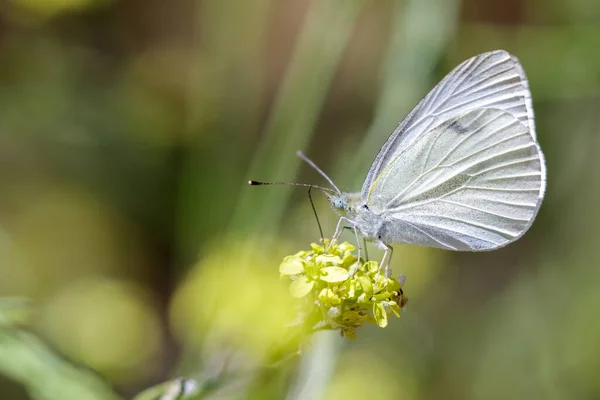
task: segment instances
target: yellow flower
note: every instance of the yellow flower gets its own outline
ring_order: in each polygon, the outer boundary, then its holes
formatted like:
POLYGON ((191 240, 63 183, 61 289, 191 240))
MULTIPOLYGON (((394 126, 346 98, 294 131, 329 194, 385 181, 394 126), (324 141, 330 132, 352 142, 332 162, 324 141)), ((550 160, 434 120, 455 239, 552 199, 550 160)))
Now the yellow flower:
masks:
POLYGON ((305 300, 305 309, 301 312, 305 317, 305 324, 313 324, 307 328, 314 330, 327 329, 336 329, 349 338, 356 338, 356 329, 363 326, 365 322, 374 323, 383 328, 388 325, 388 317, 393 314, 398 317, 407 300, 402 289, 405 277, 389 278, 381 274, 378 262, 358 260, 355 254, 355 247, 348 242, 338 243, 324 240, 323 244, 311 243, 311 250, 299 252, 284 258, 279 269, 282 278, 291 279, 290 293, 293 297, 305 300), (353 266, 357 272, 352 276, 349 271, 353 266))

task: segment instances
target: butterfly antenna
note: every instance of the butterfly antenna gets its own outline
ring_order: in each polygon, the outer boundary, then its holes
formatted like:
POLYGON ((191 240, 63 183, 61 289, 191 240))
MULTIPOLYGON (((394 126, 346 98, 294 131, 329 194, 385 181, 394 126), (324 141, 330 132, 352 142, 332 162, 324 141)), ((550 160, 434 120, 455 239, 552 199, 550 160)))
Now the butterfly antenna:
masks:
POLYGON ((324 237, 323 232, 318 216, 312 197, 311 193, 312 187, 309 187, 308 191, 308 195, 311 206, 317 222, 318 227, 320 234, 321 240, 324 244, 324 237))
POLYGON ((299 183, 289 182, 266 182, 250 180, 248 184, 252 186, 271 185, 286 185, 302 187, 315 188, 323 191, 332 193, 336 194, 336 191, 330 188, 328 188, 316 185, 310 184, 299 183))
POLYGON ((302 152, 301 151, 297 151, 297 155, 303 160, 316 170, 316 171, 324 177, 337 192, 337 193, 341 194, 341 191, 325 173, 311 160, 302 152))

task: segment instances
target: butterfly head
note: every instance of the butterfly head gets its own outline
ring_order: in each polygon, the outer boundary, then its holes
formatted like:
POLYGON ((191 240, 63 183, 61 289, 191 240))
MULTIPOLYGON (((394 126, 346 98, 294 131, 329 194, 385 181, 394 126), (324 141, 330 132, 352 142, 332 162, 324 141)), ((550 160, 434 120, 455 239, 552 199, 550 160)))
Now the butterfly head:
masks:
POLYGON ((341 212, 345 210, 347 208, 348 204, 347 198, 342 193, 338 194, 329 194, 328 192, 327 197, 331 205, 336 211, 341 212))
POLYGON ((357 212, 360 206, 360 193, 345 193, 340 193, 331 194, 327 193, 327 197, 333 209, 340 215, 352 218, 357 212))

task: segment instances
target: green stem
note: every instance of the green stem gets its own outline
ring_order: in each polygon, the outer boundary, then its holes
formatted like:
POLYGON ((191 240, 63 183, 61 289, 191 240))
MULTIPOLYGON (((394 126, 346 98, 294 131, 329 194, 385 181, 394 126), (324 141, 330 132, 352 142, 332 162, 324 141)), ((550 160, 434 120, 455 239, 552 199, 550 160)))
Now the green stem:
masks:
POLYGON ((336 361, 344 342, 337 330, 321 332, 313 335, 311 351, 303 356, 296 381, 289 391, 286 400, 290 400, 319 399, 323 397, 333 374, 336 361))
POLYGON ((48 348, 41 340, 31 333, 22 330, 6 327, 0 327, 0 373, 22 383, 26 387, 33 398, 41 400, 115 400, 119 399, 99 376, 88 370, 78 368, 62 358, 48 348))

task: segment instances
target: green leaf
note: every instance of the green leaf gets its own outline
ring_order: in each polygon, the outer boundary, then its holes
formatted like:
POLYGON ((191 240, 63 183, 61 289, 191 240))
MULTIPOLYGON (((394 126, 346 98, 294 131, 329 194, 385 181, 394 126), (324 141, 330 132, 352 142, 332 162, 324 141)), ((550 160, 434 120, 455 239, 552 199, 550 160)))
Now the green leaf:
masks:
POLYGON ((374 295, 373 297, 374 301, 380 301, 390 299, 392 296, 392 294, 386 291, 385 292, 381 292, 374 295))
POLYGON ((289 256, 285 257, 279 268, 279 272, 283 275, 295 275, 300 274, 304 272, 304 264, 302 259, 296 256, 289 256))
POLYGON ((397 280, 393 279, 387 279, 386 288, 387 286, 387 291, 392 292, 399 292, 401 288, 401 286, 399 282, 397 280))
POLYGON ((364 293, 370 298, 373 294, 373 286, 371 281, 367 276, 361 275, 356 278, 360 284, 364 293))
POLYGON ((314 285, 314 281, 310 281, 307 276, 301 276, 294 280, 290 286, 290 293, 293 297, 300 298, 306 296, 312 289, 314 285))
POLYGON ((379 270, 379 263, 374 261, 370 261, 366 263, 365 263, 363 267, 366 272, 371 273, 377 273, 379 270))
POLYGON ((311 243, 311 247, 314 252, 314 253, 319 254, 323 252, 324 252, 324 247, 315 243, 311 243))
POLYGON ((345 251, 349 251, 351 252, 357 249, 354 246, 348 242, 344 242, 339 245, 339 251, 343 253, 347 252, 345 251))
POLYGON ((356 256, 349 252, 346 252, 342 260, 342 265, 346 268, 348 268, 353 265, 358 261, 358 258, 356 256))
POLYGON ((321 276, 320 279, 326 282, 333 283, 342 282, 348 279, 348 272, 346 269, 339 267, 333 266, 331 267, 322 268, 321 271, 325 274, 321 276))
POLYGON ((55 352, 41 339, 29 332, 11 327, 0 327, 0 375, 22 384, 30 394, 30 398, 41 400, 121 400, 122 398, 113 392, 106 381, 88 368, 81 368, 65 359, 55 352))
POLYGON ((331 264, 338 265, 342 264, 342 261, 340 257, 336 255, 333 255, 323 254, 316 257, 317 261, 323 264, 324 265, 331 264))
POLYGON ((391 310, 396 316, 396 317, 400 317, 400 306, 394 301, 392 301, 388 303, 388 306, 391 310))
POLYGON ((352 299, 356 297, 357 295, 358 284, 352 280, 351 280, 346 283, 340 287, 340 291, 344 293, 347 293, 347 297, 348 299, 352 299))
POLYGON ((325 288, 320 291, 320 292, 318 296, 319 301, 324 305, 329 306, 339 305, 342 303, 342 299, 330 288, 325 288))
POLYGON ((381 303, 374 303, 373 306, 373 314, 375 318, 377 323, 381 328, 385 328, 387 326, 388 322, 387 317, 387 313, 385 309, 385 306, 381 303))

